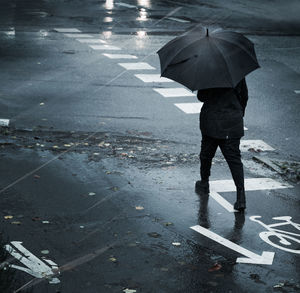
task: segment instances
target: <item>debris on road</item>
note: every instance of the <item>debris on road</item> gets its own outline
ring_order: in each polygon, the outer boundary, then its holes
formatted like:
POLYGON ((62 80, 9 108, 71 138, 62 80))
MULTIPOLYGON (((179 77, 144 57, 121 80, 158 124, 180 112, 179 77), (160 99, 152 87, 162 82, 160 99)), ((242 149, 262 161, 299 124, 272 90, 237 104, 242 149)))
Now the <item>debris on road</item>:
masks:
POLYGON ((222 267, 222 265, 217 263, 215 263, 212 267, 208 269, 208 272, 211 272, 220 270, 222 267))

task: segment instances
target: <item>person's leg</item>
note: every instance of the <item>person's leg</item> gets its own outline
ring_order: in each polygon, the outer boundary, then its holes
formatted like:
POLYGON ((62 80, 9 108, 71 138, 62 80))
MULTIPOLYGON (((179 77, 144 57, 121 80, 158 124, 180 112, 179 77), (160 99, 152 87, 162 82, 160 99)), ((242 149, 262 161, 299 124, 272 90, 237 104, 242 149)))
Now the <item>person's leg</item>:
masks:
POLYGON ((200 159, 200 169, 201 181, 197 181, 196 184, 196 188, 200 189, 199 188, 208 193, 209 191, 209 186, 208 181, 209 179, 211 166, 213 157, 214 157, 216 150, 218 146, 218 140, 214 138, 207 136, 203 135, 202 138, 201 144, 200 159))
POLYGON ((240 143, 240 139, 225 139, 220 142, 220 147, 223 154, 228 164, 235 184, 237 191, 237 200, 234 206, 234 208, 238 210, 242 210, 246 208, 246 203, 244 185, 244 176, 243 165, 241 159, 241 155, 239 147, 240 143))

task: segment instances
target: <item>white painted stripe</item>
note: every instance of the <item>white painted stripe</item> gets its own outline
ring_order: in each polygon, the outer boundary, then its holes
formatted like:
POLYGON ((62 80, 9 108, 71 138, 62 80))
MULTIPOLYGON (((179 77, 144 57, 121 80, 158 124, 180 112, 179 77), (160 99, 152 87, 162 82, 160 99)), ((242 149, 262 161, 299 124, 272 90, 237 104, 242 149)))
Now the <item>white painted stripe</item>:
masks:
POLYGON ((81 31, 75 28, 54 28, 55 31, 63 33, 80 33, 81 31))
POLYGON ((118 63, 119 65, 128 70, 151 70, 155 69, 155 68, 148 64, 149 63, 143 62, 139 62, 133 63, 134 62, 130 63, 118 63))
POLYGON ((71 38, 91 38, 94 36, 87 34, 69 34, 65 33, 64 35, 71 38))
POLYGON ((198 225, 190 227, 190 228, 199 233, 226 247, 239 253, 245 256, 241 258, 237 258, 236 262, 241 263, 262 264, 268 265, 272 265, 275 253, 273 252, 263 251, 261 255, 254 253, 251 251, 242 247, 231 241, 199 225, 198 225))
POLYGON ((126 3, 118 2, 114 4, 117 4, 115 5, 122 6, 128 8, 138 8, 136 6, 128 4, 126 3))
POLYGON ((154 90, 164 97, 173 97, 190 96, 196 96, 195 94, 188 90, 184 88, 153 88, 153 90, 154 90))
POLYGON ((296 94, 300 94, 300 90, 296 90, 294 91, 296 94))
POLYGON ((252 148, 256 150, 267 151, 274 151, 275 149, 270 146, 262 140, 241 140, 240 147, 241 151, 245 152, 252 148))
POLYGON ((8 119, 0 119, 0 126, 8 126, 9 125, 9 121, 11 120, 8 119))
POLYGON ((90 45, 91 48, 95 50, 121 50, 121 48, 115 46, 109 45, 90 45))
MULTIPOLYGON (((282 183, 270 178, 251 178, 249 179, 245 179, 245 191, 265 190, 282 189, 294 187, 286 183, 282 183)), ((231 192, 236 191, 236 188, 232 179, 228 180, 222 180, 210 181, 211 190, 215 192, 231 192)))
POLYGON ((212 190, 213 188, 213 183, 212 185, 210 181, 211 189, 209 195, 211 197, 215 200, 229 212, 235 212, 235 211, 232 204, 230 203, 218 193, 212 190))
POLYGON ((189 23, 190 21, 185 20, 174 17, 168 17, 168 19, 183 23, 189 23))
POLYGON ((106 44, 107 42, 103 40, 99 39, 93 39, 88 38, 84 39, 75 39, 78 41, 82 43, 97 44, 106 44))
POLYGON ((244 130, 247 131, 249 129, 246 127, 244 127, 244 130))
POLYGON ((138 57, 133 55, 125 54, 110 54, 105 53, 101 54, 111 59, 137 59, 138 57))
POLYGON ((158 74, 135 74, 135 76, 141 80, 146 83, 157 82, 155 83, 166 82, 174 82, 174 81, 167 78, 162 77, 158 74))
POLYGON ((174 105, 187 114, 199 114, 203 103, 199 102, 195 102, 197 103, 178 103, 174 104, 174 105))

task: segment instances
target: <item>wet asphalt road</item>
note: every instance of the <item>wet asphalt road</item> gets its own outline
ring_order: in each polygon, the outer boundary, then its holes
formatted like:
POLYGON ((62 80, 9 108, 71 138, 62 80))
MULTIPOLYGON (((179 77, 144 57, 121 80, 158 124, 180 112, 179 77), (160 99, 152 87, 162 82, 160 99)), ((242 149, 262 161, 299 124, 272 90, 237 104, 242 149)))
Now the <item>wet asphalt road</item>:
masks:
MULTIPOLYGON (((300 23, 298 18, 300 6, 296 1, 273 1, 271 5, 257 1, 234 1, 223 3, 219 1, 141 1, 120 2, 108 1, 1 1, 0 46, 1 50, 0 119, 10 119, 9 127, 0 128, 0 165, 1 243, 13 245, 12 241, 20 241, 28 251, 39 258, 48 258, 58 265, 60 274, 54 268, 52 277, 36 277, 15 268, 8 268, 3 262, 21 266, 23 261, 9 255, 1 257, 0 281, 1 292, 12 292, 25 285, 23 292, 142 292, 285 292, 299 292, 299 229, 290 225, 284 229, 294 234, 289 245, 281 244, 276 236, 270 236, 273 246, 258 236, 266 228, 249 218, 258 214, 262 222, 269 224, 279 222, 272 217, 291 216, 294 223, 299 223, 299 186, 297 176, 299 157, 300 23), (273 179, 273 188, 262 180, 248 187, 246 214, 229 212, 216 198, 195 194, 194 183, 199 177, 199 165, 198 158, 200 138, 197 114, 188 114, 174 104, 197 102, 195 96, 164 97, 153 89, 180 87, 174 83, 144 83, 134 74, 159 74, 159 62, 155 52, 170 39, 200 22, 212 29, 218 27, 233 29, 245 33, 255 44, 261 68, 247 76, 250 97, 245 119, 246 130, 243 156, 246 179, 264 178, 273 179), (237 258, 242 256, 231 243, 228 247, 191 229, 196 224, 258 255, 265 251, 275 253, 272 265, 237 263, 237 258), (95 50, 87 43, 78 41, 78 37, 67 36, 56 28, 74 28, 121 50, 95 50), (117 63, 146 62, 155 69, 126 70, 117 63), (101 54, 132 54, 138 59, 111 59, 101 54), (267 158, 280 163, 274 170, 258 162, 267 158), (265 150, 264 145, 253 144, 253 140, 261 140, 273 149, 265 150), (56 277, 60 283, 50 284, 56 277)), ((212 184, 219 185, 218 194, 233 205, 235 194, 228 183, 220 180, 232 179, 222 155, 217 153, 212 170, 212 184)))

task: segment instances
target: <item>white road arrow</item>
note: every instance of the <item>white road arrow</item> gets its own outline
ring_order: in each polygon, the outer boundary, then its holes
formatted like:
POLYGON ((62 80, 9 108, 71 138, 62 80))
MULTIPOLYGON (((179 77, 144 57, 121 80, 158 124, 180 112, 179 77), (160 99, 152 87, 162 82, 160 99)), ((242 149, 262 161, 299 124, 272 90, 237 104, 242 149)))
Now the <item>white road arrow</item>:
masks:
POLYGON ((244 255, 246 257, 243 257, 237 258, 236 262, 241 263, 261 264, 268 265, 272 265, 275 253, 271 252, 263 251, 262 255, 259 255, 248 250, 228 240, 209 230, 199 225, 197 225, 190 227, 190 228, 203 235, 239 253, 244 255))

